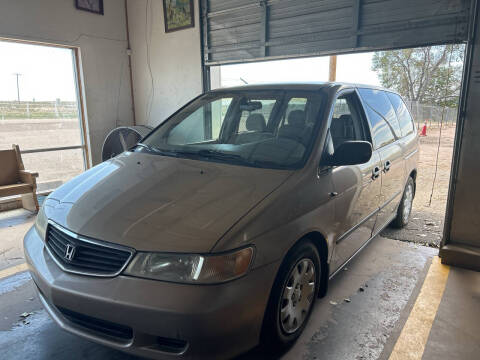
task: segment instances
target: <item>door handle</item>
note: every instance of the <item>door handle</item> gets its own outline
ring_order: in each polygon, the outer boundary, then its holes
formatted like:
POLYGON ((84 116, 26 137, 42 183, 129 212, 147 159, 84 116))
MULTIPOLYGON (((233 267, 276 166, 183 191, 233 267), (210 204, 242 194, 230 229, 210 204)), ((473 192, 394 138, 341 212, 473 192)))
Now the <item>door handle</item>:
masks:
POLYGON ((389 171, 391 166, 391 162, 388 160, 387 160, 384 165, 384 172, 385 172, 389 171))
POLYGON ((374 166, 376 167, 372 170, 372 178, 373 180, 377 179, 380 175, 380 171, 381 171, 379 167, 378 166, 374 166))

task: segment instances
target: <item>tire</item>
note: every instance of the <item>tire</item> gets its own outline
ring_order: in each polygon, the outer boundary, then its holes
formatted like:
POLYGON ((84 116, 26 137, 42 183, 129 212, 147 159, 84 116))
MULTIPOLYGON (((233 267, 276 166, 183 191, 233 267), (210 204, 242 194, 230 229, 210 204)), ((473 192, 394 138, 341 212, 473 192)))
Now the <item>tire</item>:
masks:
POLYGON ((395 228, 404 228, 408 223, 411 212, 414 197, 415 193, 415 184, 411 176, 409 178, 406 185, 404 191, 401 201, 397 210, 396 218, 392 221, 391 226, 395 228))
POLYGON ((295 342, 305 328, 315 303, 319 290, 322 269, 319 253, 311 241, 303 240, 292 248, 287 255, 280 268, 273 286, 264 319, 261 343, 270 354, 283 352, 295 342))

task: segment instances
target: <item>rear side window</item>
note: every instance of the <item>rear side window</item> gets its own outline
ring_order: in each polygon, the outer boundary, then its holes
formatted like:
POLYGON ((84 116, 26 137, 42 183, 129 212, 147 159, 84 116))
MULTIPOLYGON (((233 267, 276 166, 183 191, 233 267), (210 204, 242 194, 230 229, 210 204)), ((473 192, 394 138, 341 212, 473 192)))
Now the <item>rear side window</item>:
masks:
POLYGON ((392 93, 387 93, 388 97, 395 109, 399 122, 401 130, 402 136, 406 136, 414 132, 414 123, 412 118, 406 106, 400 96, 396 94, 392 93))
POLYGON ((368 89, 358 89, 366 105, 365 108, 369 122, 372 128, 372 132, 375 148, 379 148, 389 144, 395 141, 395 134, 399 137, 401 136, 400 127, 394 110, 389 100, 383 91, 368 89))
POLYGON ((401 137, 401 132, 399 123, 397 117, 396 113, 390 101, 385 92, 379 90, 369 89, 360 89, 360 92, 363 99, 367 104, 371 108, 384 118, 393 130, 396 137, 401 137))
POLYGON ((395 138, 390 128, 385 120, 379 115, 368 107, 366 108, 370 124, 371 124, 372 128, 372 133, 374 141, 375 147, 377 149, 387 145, 395 141, 395 138))

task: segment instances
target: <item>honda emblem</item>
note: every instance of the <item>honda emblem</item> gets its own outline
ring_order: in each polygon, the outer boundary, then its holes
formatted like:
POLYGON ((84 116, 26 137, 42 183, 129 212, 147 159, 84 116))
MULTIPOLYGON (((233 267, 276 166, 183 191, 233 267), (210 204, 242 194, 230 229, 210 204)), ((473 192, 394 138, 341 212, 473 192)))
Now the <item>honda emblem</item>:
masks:
POLYGON ((67 244, 64 257, 66 260, 71 261, 73 259, 75 252, 75 246, 71 245, 72 244, 67 244))

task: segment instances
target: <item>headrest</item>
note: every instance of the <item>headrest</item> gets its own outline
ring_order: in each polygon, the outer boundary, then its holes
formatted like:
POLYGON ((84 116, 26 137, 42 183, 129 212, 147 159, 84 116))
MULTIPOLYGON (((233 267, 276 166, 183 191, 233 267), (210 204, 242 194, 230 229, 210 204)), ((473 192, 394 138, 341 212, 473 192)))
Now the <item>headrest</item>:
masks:
POLYGON ((305 112, 302 110, 294 110, 289 113, 288 118, 288 125, 295 127, 302 128, 305 126, 305 112))
POLYGON ((337 120, 345 126, 349 126, 353 124, 352 117, 351 115, 347 114, 342 114, 337 120))
POLYGON ((245 125, 247 130, 250 131, 265 131, 266 125, 265 119, 262 113, 254 113, 249 115, 246 121, 245 125))
POLYGON ((331 127, 331 132, 332 136, 336 137, 349 138, 353 138, 354 136, 353 120, 351 115, 347 114, 342 114, 338 119, 333 119, 331 127))

